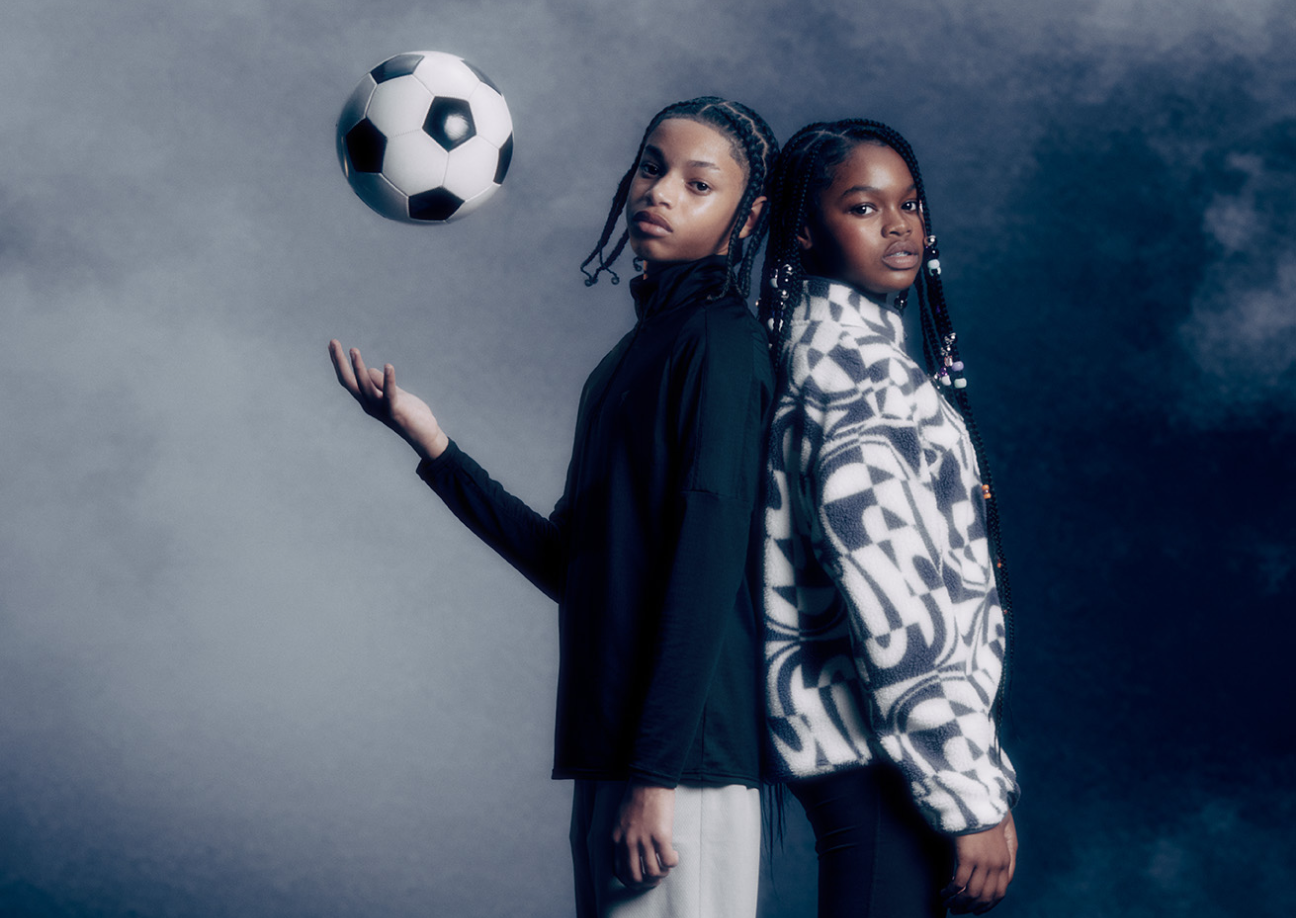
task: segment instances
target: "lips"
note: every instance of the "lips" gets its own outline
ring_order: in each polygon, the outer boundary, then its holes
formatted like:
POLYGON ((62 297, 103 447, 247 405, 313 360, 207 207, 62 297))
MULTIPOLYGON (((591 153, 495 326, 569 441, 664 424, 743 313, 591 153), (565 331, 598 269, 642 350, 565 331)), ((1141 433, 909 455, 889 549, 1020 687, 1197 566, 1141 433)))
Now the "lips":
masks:
POLYGON ((916 244, 907 240, 899 240, 890 244, 882 257, 881 261, 893 270, 909 270, 917 266, 920 261, 920 253, 916 244))
POLYGON ((647 210, 641 210, 632 216, 631 225, 643 235, 654 236, 663 236, 673 232, 669 222, 659 215, 647 210))

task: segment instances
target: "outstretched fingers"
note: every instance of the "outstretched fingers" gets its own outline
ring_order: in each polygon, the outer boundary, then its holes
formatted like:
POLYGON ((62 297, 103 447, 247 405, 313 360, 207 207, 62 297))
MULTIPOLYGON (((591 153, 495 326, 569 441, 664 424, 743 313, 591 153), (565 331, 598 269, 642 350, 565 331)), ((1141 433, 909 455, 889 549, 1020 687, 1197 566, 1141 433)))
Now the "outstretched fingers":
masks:
POLYGON ((341 343, 336 338, 329 341, 329 354, 339 383, 355 397, 359 399, 359 390, 353 368, 349 360, 344 354, 341 343))
POLYGON ((350 348, 350 360, 360 391, 363 395, 367 404, 380 400, 382 396, 362 358, 360 351, 356 348, 350 348))
POLYGON ((384 367, 382 375, 382 384, 383 388, 382 395, 385 411, 389 417, 394 416, 394 404, 397 391, 394 366, 388 362, 384 367))
POLYGON ((344 353, 343 347, 336 338, 329 342, 330 356, 339 382, 357 401, 366 413, 386 422, 391 416, 392 405, 395 397, 394 368, 389 364, 382 370, 367 367, 359 350, 355 347, 344 353))
POLYGON ((449 439, 441 429, 426 402, 411 393, 400 390, 396 384, 394 366, 386 363, 382 369, 366 366, 362 356, 356 347, 345 351, 337 339, 329 341, 329 351, 339 383, 354 397, 366 414, 378 420, 398 434, 425 459, 435 459, 451 445, 449 439))

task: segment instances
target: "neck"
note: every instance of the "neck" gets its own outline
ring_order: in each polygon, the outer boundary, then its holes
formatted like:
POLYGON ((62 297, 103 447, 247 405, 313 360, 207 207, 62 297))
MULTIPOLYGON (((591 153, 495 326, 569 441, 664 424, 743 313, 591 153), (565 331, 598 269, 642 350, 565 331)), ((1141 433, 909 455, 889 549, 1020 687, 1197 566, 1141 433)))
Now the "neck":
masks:
POLYGON ((807 281, 816 281, 836 285, 855 292, 873 302, 899 312, 903 311, 912 288, 905 288, 904 290, 881 293, 854 286, 843 280, 829 277, 818 276, 811 274, 806 277, 807 281))
POLYGON ((664 271, 672 268, 704 262, 717 258, 723 258, 727 256, 727 252, 719 252, 711 255, 707 255, 692 261, 678 261, 656 262, 635 258, 643 266, 639 274, 644 277, 651 279, 664 271))
POLYGON ((903 310, 908 297, 909 289, 907 288, 902 291, 894 291, 886 293, 878 293, 866 290, 859 291, 875 302, 882 304, 898 311, 903 310))

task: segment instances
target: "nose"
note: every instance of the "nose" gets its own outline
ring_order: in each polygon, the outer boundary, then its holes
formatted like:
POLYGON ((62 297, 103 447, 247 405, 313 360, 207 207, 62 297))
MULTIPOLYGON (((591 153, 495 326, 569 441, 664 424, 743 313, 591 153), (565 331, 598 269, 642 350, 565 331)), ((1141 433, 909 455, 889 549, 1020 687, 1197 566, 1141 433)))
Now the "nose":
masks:
POLYGON ((887 210, 887 218, 883 224, 883 231, 885 235, 905 236, 912 233, 912 227, 901 211, 894 209, 887 210))
POLYGON ((645 189, 643 196, 645 202, 651 205, 658 205, 668 207, 672 205, 675 198, 672 182, 669 173, 657 176, 645 189))

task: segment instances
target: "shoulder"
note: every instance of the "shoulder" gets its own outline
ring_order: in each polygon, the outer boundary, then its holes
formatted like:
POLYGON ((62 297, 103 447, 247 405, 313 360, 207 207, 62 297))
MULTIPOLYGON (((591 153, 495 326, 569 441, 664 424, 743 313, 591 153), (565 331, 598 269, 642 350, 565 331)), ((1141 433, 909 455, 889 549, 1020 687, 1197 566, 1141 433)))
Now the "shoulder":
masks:
MULTIPOLYGON (((783 359, 787 361, 787 398, 806 407, 831 412, 852 405, 867 404, 866 416, 911 420, 925 395, 935 396, 920 368, 894 341, 871 333, 868 328, 824 319, 796 323, 789 330, 789 340, 783 344, 783 359)), ((861 407, 848 412, 854 417, 865 409, 861 407)))
POLYGON ((676 342, 676 351, 706 364, 709 371, 742 376, 773 377, 767 334, 745 301, 734 292, 711 301, 700 304, 681 327, 676 342))
POLYGON ((858 333, 859 329, 828 319, 816 319, 794 323, 788 327, 788 338, 783 347, 784 356, 788 363, 790 381, 798 385, 810 384, 814 389, 825 392, 842 392, 870 387, 885 382, 886 374, 881 372, 887 355, 884 348, 869 345, 858 333))

